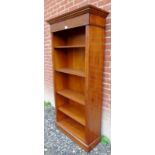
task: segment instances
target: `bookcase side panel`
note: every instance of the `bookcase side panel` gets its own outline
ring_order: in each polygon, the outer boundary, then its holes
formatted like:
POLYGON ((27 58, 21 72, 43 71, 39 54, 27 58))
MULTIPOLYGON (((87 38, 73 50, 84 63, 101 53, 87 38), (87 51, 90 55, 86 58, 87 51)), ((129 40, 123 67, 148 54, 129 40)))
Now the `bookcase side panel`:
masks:
POLYGON ((100 27, 90 25, 86 27, 86 46, 87 44, 86 51, 86 95, 86 135, 87 143, 90 144, 96 140, 98 139, 99 141, 101 134, 101 122, 102 102, 102 87, 103 73, 104 53, 104 29, 100 27))

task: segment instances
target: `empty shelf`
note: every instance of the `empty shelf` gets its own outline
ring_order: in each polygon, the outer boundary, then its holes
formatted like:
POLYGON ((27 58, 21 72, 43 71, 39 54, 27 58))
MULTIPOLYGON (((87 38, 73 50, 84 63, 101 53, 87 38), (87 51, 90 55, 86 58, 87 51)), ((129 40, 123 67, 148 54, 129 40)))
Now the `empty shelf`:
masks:
POLYGON ((81 124, 85 126, 86 124, 84 114, 84 109, 79 106, 78 107, 73 105, 74 104, 65 104, 59 108, 57 109, 59 110, 68 116, 81 124))
POLYGON ((72 45, 68 46, 69 45, 65 46, 56 46, 53 48, 84 48, 86 46, 84 45, 72 45))
POLYGON ((85 77, 85 75, 84 71, 72 69, 66 68, 61 68, 59 69, 55 69, 56 71, 69 74, 75 75, 83 77, 85 77))
POLYGON ((85 105, 85 100, 84 95, 85 94, 81 93, 67 89, 63 89, 65 90, 58 91, 57 93, 67 98, 79 103, 83 105, 85 105))
POLYGON ((85 142, 85 130, 83 126, 73 120, 69 118, 66 118, 59 122, 57 122, 58 127, 62 128, 63 130, 72 136, 77 139, 79 139, 84 142, 85 142))

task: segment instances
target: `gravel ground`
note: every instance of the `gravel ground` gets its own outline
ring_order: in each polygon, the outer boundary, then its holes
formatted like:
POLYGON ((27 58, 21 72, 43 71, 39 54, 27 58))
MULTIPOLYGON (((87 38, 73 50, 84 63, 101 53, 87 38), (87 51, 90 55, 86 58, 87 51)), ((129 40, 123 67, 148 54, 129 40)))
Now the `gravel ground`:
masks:
POLYGON ((87 153, 71 140, 57 129, 55 125, 55 113, 54 108, 47 108, 45 109, 44 120, 44 146, 45 144, 44 153, 46 155, 110 155, 111 153, 111 146, 109 145, 98 144, 90 153, 87 153))

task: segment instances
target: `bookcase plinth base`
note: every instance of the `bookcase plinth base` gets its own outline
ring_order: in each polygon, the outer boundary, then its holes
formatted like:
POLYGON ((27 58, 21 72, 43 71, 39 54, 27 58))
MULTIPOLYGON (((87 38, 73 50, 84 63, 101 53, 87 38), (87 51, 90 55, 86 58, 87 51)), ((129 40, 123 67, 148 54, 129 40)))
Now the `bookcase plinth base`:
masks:
POLYGON ((87 144, 83 141, 81 140, 77 137, 68 131, 64 128, 58 123, 56 123, 57 128, 66 135, 72 140, 76 143, 87 152, 89 152, 99 143, 100 143, 101 138, 99 137, 95 139, 92 143, 88 144, 87 144))

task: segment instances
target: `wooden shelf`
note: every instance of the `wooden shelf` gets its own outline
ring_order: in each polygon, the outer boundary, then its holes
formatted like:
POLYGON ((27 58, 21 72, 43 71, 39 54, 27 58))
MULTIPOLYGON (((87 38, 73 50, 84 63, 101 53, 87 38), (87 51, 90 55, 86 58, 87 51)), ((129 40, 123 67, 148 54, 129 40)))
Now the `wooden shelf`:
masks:
POLYGON ((58 122, 57 121, 57 126, 61 128, 67 133, 74 137, 75 139, 79 139, 84 142, 85 142, 85 130, 83 126, 73 120, 69 118, 67 118, 62 120, 58 122))
POLYGON ((67 104, 69 103, 65 104, 59 108, 57 109, 59 110, 71 118, 78 122, 84 126, 86 125, 84 114, 84 109, 79 106, 77 107, 78 106, 74 106, 74 104, 67 104))
POLYGON ((85 99, 84 94, 74 91, 67 89, 63 89, 65 90, 57 91, 57 93, 65 97, 74 101, 83 105, 85 105, 85 99))
POLYGON ((85 75, 84 71, 72 69, 66 68, 59 68, 61 69, 56 69, 54 70, 60 72, 74 75, 82 77, 85 77, 85 75))
POLYGON ((103 93, 102 92, 103 88, 102 84, 103 82, 104 56, 105 30, 106 19, 105 19, 108 14, 107 12, 97 8, 93 6, 88 5, 73 11, 65 14, 55 18, 48 21, 50 24, 50 31, 52 35, 51 42, 52 40, 52 46, 53 68, 54 72, 53 76, 54 82, 54 90, 56 109, 56 123, 59 128, 62 131, 75 142, 88 152, 96 146, 100 142, 101 132, 101 128, 102 98, 103 93))
POLYGON ((85 48, 85 45, 69 45, 71 46, 67 45, 65 46, 57 46, 53 47, 58 49, 59 47, 60 49, 63 48, 85 48))

